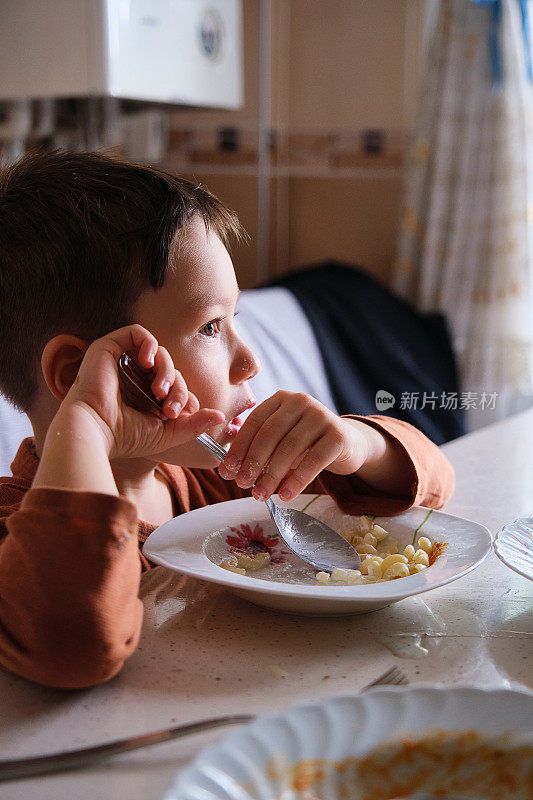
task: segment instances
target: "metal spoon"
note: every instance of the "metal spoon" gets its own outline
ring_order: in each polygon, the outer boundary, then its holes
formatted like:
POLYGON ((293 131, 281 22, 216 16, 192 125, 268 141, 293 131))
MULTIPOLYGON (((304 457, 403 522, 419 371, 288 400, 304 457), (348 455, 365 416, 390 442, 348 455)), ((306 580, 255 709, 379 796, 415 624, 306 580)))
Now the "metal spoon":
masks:
MULTIPOLYGON (((350 543, 339 534, 324 523, 309 515, 291 508, 278 506, 269 497, 265 502, 273 522, 286 546, 302 560, 319 570, 331 571, 335 568, 359 569, 361 565, 360 556, 350 543)), ((163 402, 156 399, 152 393, 150 373, 144 372, 127 353, 123 353, 118 362, 119 381, 123 397, 126 402, 139 410, 157 414, 163 420, 167 419, 162 410, 163 402)), ((226 454, 225 449, 207 434, 203 433, 195 440, 220 461, 224 461, 226 454)))

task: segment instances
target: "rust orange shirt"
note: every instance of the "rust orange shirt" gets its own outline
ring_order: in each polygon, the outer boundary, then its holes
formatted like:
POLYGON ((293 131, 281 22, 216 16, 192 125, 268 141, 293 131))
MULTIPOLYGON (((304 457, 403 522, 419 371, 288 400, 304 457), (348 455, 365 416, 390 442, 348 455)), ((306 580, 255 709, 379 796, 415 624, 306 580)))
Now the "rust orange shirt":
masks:
MULTIPOLYGON (((100 683, 116 675, 137 646, 142 626, 143 607, 138 595, 141 572, 151 566, 139 550, 154 526, 138 520, 135 505, 124 497, 54 488, 30 488, 38 466, 32 439, 25 439, 12 464, 12 477, 0 478, 0 664, 15 673, 45 685, 76 689, 100 683)), ((324 470, 306 491, 330 494, 347 514, 394 515, 416 504, 440 509, 454 489, 454 473, 446 457, 421 432, 404 422, 381 416, 355 417, 397 441, 406 456, 406 467, 410 472, 410 493, 396 497, 371 487, 355 475, 339 476, 324 470)), ((242 490, 232 481, 224 481, 215 470, 191 469, 162 464, 158 467, 165 476, 172 491, 175 506, 181 513, 213 503, 249 496, 251 490, 242 490)))

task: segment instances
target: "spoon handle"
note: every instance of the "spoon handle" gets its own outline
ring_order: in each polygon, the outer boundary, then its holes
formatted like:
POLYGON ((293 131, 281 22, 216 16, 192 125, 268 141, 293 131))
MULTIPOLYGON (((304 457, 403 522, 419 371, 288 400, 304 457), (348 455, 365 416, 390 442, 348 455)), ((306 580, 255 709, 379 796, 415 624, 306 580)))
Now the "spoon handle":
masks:
POLYGON ((196 437, 196 441, 200 444, 207 450, 215 457, 223 462, 227 454, 225 449, 220 445, 211 437, 205 432, 196 437))
MULTIPOLYGON (((164 420, 168 419, 162 410, 164 401, 156 399, 151 390, 151 382, 150 373, 143 372, 127 353, 123 353, 118 360, 118 366, 119 382, 123 399, 131 406, 138 410, 156 414, 164 420)), ((196 437, 196 441, 206 449, 215 457, 221 461, 225 459, 227 451, 205 432, 196 437)))

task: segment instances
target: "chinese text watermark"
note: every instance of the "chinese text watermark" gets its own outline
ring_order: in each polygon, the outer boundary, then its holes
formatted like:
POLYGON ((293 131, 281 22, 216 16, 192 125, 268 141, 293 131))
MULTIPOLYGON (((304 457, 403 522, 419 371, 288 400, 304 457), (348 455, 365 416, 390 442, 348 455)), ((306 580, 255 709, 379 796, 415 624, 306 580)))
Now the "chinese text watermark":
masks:
MULTIPOLYGON (((455 410, 495 410, 498 394, 497 392, 473 392, 469 391, 461 392, 417 392, 402 392, 399 399, 398 409, 405 410, 427 409, 432 410, 438 409, 455 410)), ((375 404, 378 411, 384 411, 394 407, 396 403, 396 397, 386 390, 377 390, 375 397, 375 404)))

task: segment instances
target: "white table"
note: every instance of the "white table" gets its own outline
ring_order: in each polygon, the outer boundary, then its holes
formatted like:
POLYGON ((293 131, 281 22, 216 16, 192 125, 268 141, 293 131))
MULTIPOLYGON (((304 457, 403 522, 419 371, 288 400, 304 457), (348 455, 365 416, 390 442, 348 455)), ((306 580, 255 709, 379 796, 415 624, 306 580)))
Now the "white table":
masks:
MULTIPOLYGON (((141 589, 145 605, 145 626, 139 649, 115 680, 91 690, 68 692, 37 687, 0 669, 0 753, 2 758, 19 757, 87 745, 211 716, 239 712, 266 713, 320 697, 354 692, 396 662, 412 682, 425 681, 448 683, 475 682, 487 686, 533 688, 533 583, 511 571, 492 553, 480 568, 454 583, 367 615, 333 618, 313 618, 284 615, 256 607, 216 587, 191 580, 157 567, 144 577, 141 589)), ((457 488, 445 510, 481 522, 494 533, 507 522, 533 512, 533 414, 531 410, 456 440, 443 448, 456 470, 457 488)), ((0 785, 0 800, 90 800, 108 798, 160 798, 172 783, 176 771, 204 747, 225 735, 229 729, 221 729, 116 758, 98 768, 0 785)))

